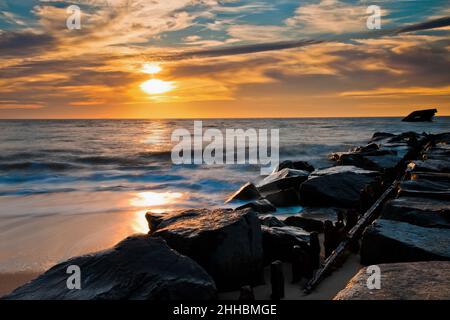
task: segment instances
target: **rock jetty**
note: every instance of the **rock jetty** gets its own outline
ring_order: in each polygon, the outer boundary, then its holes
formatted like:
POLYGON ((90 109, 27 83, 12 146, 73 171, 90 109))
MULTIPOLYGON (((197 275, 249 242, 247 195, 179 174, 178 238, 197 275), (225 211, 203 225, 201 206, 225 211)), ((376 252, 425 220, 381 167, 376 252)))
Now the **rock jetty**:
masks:
POLYGON ((358 222, 359 218, 377 201, 386 189, 408 168, 408 175, 399 185, 395 195, 383 205, 378 218, 364 232, 360 247, 355 242, 353 250, 360 253, 362 264, 379 264, 382 271, 383 291, 368 292, 364 284, 366 274, 364 268, 335 299, 363 299, 373 297, 384 299, 422 298, 442 298, 449 289, 450 233, 449 206, 450 172, 450 133, 432 135, 407 132, 396 135, 377 131, 366 145, 356 147, 346 152, 339 152, 329 155, 334 164, 328 168, 317 169, 303 161, 291 160, 282 162, 272 173, 256 182, 247 182, 226 200, 228 208, 193 209, 163 213, 146 213, 150 233, 130 237, 108 250, 70 259, 51 268, 41 275, 2 299, 140 299, 163 300, 215 300, 220 292, 239 291, 242 299, 252 299, 253 287, 264 284, 263 270, 271 269, 272 273, 265 285, 271 285, 273 299, 282 299, 284 295, 284 281, 303 283, 312 277, 358 222), (67 267, 71 265, 79 265, 82 271, 82 290, 67 290, 67 267), (292 264, 292 277, 283 276, 282 263, 292 264), (417 286, 417 291, 410 293, 401 291, 416 276, 412 286, 417 286), (281 207, 284 211, 298 209, 285 216, 277 215, 281 207), (434 278, 445 280, 436 287, 429 280, 434 278))

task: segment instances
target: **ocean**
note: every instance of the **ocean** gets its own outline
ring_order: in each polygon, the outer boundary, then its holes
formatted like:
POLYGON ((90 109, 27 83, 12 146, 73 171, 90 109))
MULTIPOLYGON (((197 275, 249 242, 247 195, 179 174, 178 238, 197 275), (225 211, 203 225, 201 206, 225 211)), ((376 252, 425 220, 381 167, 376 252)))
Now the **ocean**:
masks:
MULTIPOLYGON (((223 206, 225 198, 247 181, 254 181, 259 178, 260 168, 256 165, 173 165, 171 159, 171 134, 176 129, 184 128, 193 131, 194 120, 0 120, 0 272, 31 271, 42 271, 57 262, 72 256, 106 248, 130 234, 148 231, 144 216, 146 211, 166 212, 174 209, 204 207, 210 208, 223 206)), ((233 129, 279 129, 280 145, 280 160, 291 159, 308 161, 318 169, 332 164, 326 157, 333 151, 345 151, 354 146, 365 144, 375 131, 395 133, 410 131, 433 133, 448 131, 450 127, 450 117, 439 117, 432 123, 405 123, 399 118, 319 118, 297 119, 225 119, 203 120, 203 128, 233 129)), ((297 213, 300 208, 288 208, 281 212, 297 213)))

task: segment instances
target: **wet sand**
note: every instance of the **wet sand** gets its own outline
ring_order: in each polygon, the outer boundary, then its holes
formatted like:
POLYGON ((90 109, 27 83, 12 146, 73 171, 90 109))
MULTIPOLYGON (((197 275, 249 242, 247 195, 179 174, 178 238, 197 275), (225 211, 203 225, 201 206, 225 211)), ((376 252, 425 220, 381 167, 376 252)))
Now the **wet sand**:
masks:
MULTIPOLYGON (((285 280, 285 296, 284 300, 331 300, 340 290, 344 289, 349 280, 362 268, 359 262, 359 255, 350 255, 342 266, 338 270, 334 271, 331 275, 324 279, 316 289, 308 295, 304 293, 302 288, 305 283, 305 281, 292 284, 291 281, 292 278, 291 265, 287 263, 283 263, 283 269, 285 280)), ((265 279, 266 285, 254 287, 255 300, 270 300, 271 289, 270 282, 270 266, 265 268, 265 279)), ((226 300, 237 300, 239 297, 239 291, 234 291, 232 292, 222 293, 219 295, 219 299, 226 300)))

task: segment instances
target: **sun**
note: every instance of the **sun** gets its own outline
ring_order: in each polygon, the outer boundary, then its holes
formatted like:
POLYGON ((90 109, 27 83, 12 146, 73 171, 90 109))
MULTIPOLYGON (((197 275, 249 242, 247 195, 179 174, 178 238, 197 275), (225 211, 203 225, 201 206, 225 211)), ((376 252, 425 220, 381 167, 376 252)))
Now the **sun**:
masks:
POLYGON ((175 87, 174 83, 169 81, 165 81, 157 79, 152 79, 147 81, 146 81, 141 84, 140 87, 145 93, 153 95, 158 94, 162 94, 170 91, 174 89, 175 87))

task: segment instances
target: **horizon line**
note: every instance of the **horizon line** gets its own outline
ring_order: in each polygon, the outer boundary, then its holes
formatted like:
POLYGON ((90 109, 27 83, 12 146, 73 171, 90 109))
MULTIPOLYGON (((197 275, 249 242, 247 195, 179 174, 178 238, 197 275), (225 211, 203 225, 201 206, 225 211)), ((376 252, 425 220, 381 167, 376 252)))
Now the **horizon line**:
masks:
MULTIPOLYGON (((275 119, 280 120, 303 119, 326 119, 363 118, 373 119, 380 118, 403 118, 406 116, 400 116, 307 116, 279 117, 190 117, 176 118, 177 117, 160 118, 156 117, 152 118, 119 118, 121 117, 113 118, 49 118, 0 118, 0 121, 11 120, 21 121, 44 120, 228 120, 261 120, 268 119, 266 120, 275 119)), ((435 118, 441 118, 450 117, 450 114, 446 115, 433 116, 435 118)))

